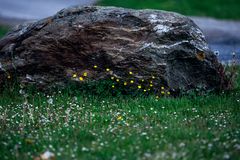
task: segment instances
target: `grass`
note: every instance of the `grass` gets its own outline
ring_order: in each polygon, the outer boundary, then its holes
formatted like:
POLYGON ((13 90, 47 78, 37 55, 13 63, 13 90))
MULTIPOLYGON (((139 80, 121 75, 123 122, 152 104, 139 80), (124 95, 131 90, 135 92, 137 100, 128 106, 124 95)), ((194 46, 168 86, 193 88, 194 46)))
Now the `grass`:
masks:
POLYGON ((9 88, 4 90, 0 96, 0 151, 1 159, 40 159, 41 154, 47 151, 53 152, 57 160, 72 159, 80 159, 84 160, 99 159, 113 159, 120 160, 127 159, 131 160, 140 159, 144 160, 151 159, 189 159, 193 160, 206 159, 239 159, 240 152, 240 80, 239 77, 237 81, 238 86, 235 90, 218 95, 214 93, 200 96, 194 94, 175 98, 168 97, 157 99, 153 96, 126 96, 122 95, 114 96, 102 96, 95 94, 89 94, 87 90, 84 91, 76 88, 72 88, 56 92, 50 95, 32 90, 19 91, 18 87, 9 88))
POLYGON ((9 30, 8 27, 2 26, 0 26, 0 38, 4 36, 8 31, 9 30))
POLYGON ((239 11, 240 1, 238 0, 227 0, 229 1, 221 0, 203 0, 199 1, 193 0, 100 0, 99 5, 113 6, 117 6, 131 8, 138 9, 149 8, 165 10, 169 11, 173 11, 181 13, 185 15, 196 16, 207 16, 219 18, 224 19, 240 19, 240 9, 239 11))

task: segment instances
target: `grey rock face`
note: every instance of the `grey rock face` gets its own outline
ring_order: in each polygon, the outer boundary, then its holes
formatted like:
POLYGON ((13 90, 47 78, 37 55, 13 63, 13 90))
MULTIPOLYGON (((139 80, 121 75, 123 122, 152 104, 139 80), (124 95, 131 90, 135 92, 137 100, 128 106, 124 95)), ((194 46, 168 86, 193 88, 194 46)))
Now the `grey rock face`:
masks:
POLYGON ((201 30, 197 27, 193 21, 181 15, 175 13, 155 10, 134 10, 110 7, 80 7, 76 6, 62 10, 55 15, 37 22, 23 25, 17 27, 0 41, 0 76, 2 84, 8 74, 16 75, 23 82, 30 83, 34 83, 39 86, 47 86, 54 83, 63 83, 68 79, 76 80, 76 78, 70 78, 74 73, 81 75, 86 72, 88 73, 88 78, 92 80, 106 79, 110 75, 120 78, 120 81, 128 81, 132 79, 139 81, 141 79, 150 80, 154 75, 154 85, 164 86, 171 89, 191 89, 201 86, 207 89, 220 89, 223 84, 223 76, 221 72, 221 65, 217 62, 217 58, 209 49, 201 30), (105 72, 106 67, 112 70, 110 72, 105 72), (98 66, 98 70, 93 68, 94 64, 98 66), (129 77, 129 71, 134 73, 129 77))

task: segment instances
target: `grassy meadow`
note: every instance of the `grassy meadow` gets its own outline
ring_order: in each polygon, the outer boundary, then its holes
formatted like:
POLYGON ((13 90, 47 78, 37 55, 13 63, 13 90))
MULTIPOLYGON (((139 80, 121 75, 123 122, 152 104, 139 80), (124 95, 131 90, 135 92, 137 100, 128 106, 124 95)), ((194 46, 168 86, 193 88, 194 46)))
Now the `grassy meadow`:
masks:
POLYGON ((59 90, 48 94, 31 89, 21 89, 17 87, 8 86, 1 92, 0 99, 0 149, 1 159, 40 160, 44 152, 49 151, 57 160, 75 159, 88 160, 95 159, 132 160, 185 159, 197 160, 202 159, 228 159, 237 160, 240 156, 240 79, 238 78, 236 87, 234 90, 218 94, 214 93, 209 93, 204 95, 190 94, 176 98, 169 96, 163 96, 157 99, 154 95, 144 96, 140 94, 136 96, 119 94, 111 95, 100 88, 98 94, 93 94, 86 88, 78 88, 70 87, 64 90, 59 90))
POLYGON ((207 16, 219 18, 224 19, 240 19, 240 11, 239 7, 240 5, 240 1, 238 0, 203 0, 199 1, 195 0, 100 0, 98 4, 100 5, 109 6, 117 6, 130 8, 139 9, 149 8, 165 10, 169 11, 173 11, 181 13, 185 15, 196 16, 207 16))

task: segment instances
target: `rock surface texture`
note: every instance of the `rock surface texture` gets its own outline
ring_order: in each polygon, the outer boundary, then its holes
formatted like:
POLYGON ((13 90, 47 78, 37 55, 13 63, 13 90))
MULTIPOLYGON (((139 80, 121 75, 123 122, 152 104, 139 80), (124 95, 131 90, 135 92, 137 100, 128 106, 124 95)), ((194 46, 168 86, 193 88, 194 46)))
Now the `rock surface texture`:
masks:
POLYGON ((37 22, 18 26, 5 37, 0 40, 0 79, 2 83, 11 76, 16 76, 21 82, 30 83, 34 83, 38 86, 46 87, 55 84, 64 84, 68 79, 77 80, 82 74, 87 73, 87 79, 96 80, 109 78, 109 75, 117 77, 121 81, 128 81, 132 79, 139 81, 143 79, 147 81, 154 77, 154 85, 164 86, 171 89, 192 89, 200 86, 209 89, 220 89, 223 83, 221 70, 221 66, 218 62, 216 57, 209 49, 201 30, 195 24, 193 21, 181 15, 175 13, 155 10, 134 10, 110 7, 80 7, 76 6, 59 11, 56 15, 37 22), (129 70, 133 73, 129 76, 129 70), (72 77, 75 73, 77 76, 72 77), (108 67, 110 71, 106 71, 108 67), (97 68, 93 67, 96 64, 97 68))

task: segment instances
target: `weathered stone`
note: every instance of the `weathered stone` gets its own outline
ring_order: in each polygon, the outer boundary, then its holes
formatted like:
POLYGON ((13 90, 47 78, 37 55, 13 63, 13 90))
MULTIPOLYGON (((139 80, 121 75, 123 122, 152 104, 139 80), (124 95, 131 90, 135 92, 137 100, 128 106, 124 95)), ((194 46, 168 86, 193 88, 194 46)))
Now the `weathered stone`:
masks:
POLYGON ((46 86, 54 83, 63 84, 69 79, 75 80, 78 78, 71 78, 75 72, 78 76, 86 72, 88 73, 88 78, 93 80, 106 79, 110 74, 117 77, 123 81, 128 81, 133 78, 138 80, 142 79, 149 80, 154 76, 154 85, 158 85, 173 89, 192 89, 200 86, 209 89, 221 89, 223 82, 223 74, 220 72, 221 66, 218 62, 216 57, 209 48, 201 31, 192 20, 176 13, 154 10, 134 10, 110 7, 80 7, 76 6, 62 10, 55 15, 37 22, 23 25, 17 27, 0 41, 0 72, 1 84, 8 75, 16 75, 21 82, 34 83, 38 86, 46 86), (110 68, 112 72, 106 72, 105 68, 110 68), (93 68, 94 64, 98 66, 98 70, 93 68), (133 71, 133 75, 129 75, 129 71, 133 71))

